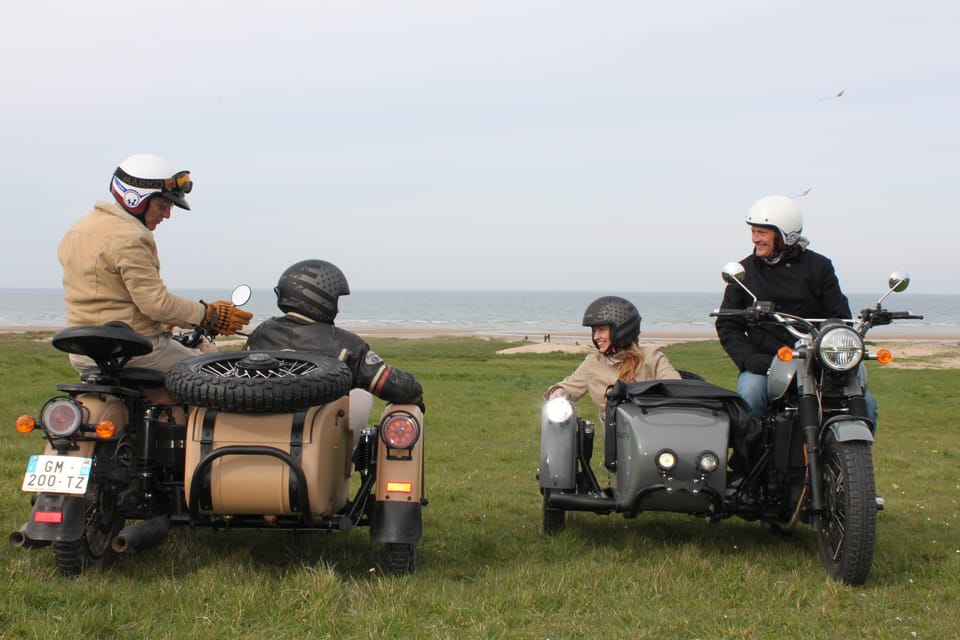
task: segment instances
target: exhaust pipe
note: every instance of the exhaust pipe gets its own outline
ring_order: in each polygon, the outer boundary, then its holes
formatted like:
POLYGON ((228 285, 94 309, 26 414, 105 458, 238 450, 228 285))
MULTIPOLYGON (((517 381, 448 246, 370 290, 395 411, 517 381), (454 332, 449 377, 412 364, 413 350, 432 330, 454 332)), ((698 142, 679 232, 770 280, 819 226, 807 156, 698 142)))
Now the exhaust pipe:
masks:
POLYGON ((150 519, 137 522, 122 529, 118 535, 113 538, 111 545, 113 550, 118 553, 127 553, 134 554, 158 545, 163 541, 172 526, 167 515, 160 515, 150 519))
POLYGON ((592 512, 600 514, 607 514, 615 512, 617 508, 616 502, 611 498, 573 494, 555 493, 551 493, 549 497, 549 506, 561 509, 592 512))
POLYGON ((26 532, 27 524, 25 523, 19 530, 12 532, 9 536, 9 542, 13 547, 18 548, 33 549, 47 546, 52 543, 47 540, 35 540, 29 537, 26 532))

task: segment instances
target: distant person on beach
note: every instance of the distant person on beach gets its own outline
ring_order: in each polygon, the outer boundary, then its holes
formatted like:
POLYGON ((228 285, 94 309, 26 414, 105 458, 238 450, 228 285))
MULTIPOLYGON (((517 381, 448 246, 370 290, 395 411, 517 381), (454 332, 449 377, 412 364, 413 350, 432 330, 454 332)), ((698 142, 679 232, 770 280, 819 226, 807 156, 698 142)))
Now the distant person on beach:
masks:
MULTIPOLYGON (((848 319, 852 317, 847 297, 843 294, 831 260, 807 248, 810 241, 802 236, 803 220, 800 208, 792 198, 776 195, 761 198, 752 205, 746 216, 754 248, 751 254, 739 262, 745 269, 743 284, 761 300, 775 303, 777 311, 808 318, 827 318, 848 319)), ((795 340, 785 329, 778 327, 748 326, 745 319, 726 316, 717 318, 715 325, 722 346, 739 369, 738 392, 749 405, 755 417, 763 418, 768 404, 767 372, 779 347, 794 344, 795 340)), ((744 309, 754 302, 741 287, 735 284, 727 284, 720 307, 727 309, 744 309)), ((876 423, 877 407, 874 397, 868 392, 865 397, 870 418, 876 423)))
POLYGON ((573 373, 546 391, 545 399, 565 397, 575 402, 588 393, 602 416, 606 404, 606 390, 619 380, 630 382, 663 379, 680 379, 681 375, 657 347, 638 345, 641 317, 636 307, 625 298, 614 296, 604 296, 590 303, 584 313, 582 324, 592 329, 592 341, 598 352, 589 354, 573 373))
POLYGON ((330 262, 319 260, 306 260, 294 264, 283 272, 274 290, 277 297, 277 305, 285 315, 272 318, 260 324, 248 337, 244 350, 287 350, 310 351, 334 357, 346 363, 352 372, 353 388, 350 394, 350 427, 356 433, 367 425, 372 412, 374 395, 394 404, 415 404, 424 410, 422 386, 412 374, 391 366, 380 358, 360 336, 333 325, 339 312, 338 297, 350 294, 348 282, 342 271, 330 262))
MULTIPOLYGON (((172 339, 170 325, 187 328, 199 325, 226 335, 234 334, 250 321, 252 315, 223 300, 208 303, 181 298, 169 292, 159 274, 159 259, 153 233, 159 223, 170 217, 173 205, 189 211, 185 195, 192 190, 193 183, 189 172, 177 170, 174 165, 156 155, 136 154, 125 159, 114 171, 109 188, 113 199, 96 201, 93 209, 74 223, 59 243, 58 254, 62 266, 68 326, 100 325, 113 321, 121 321, 150 340, 154 349, 148 354, 130 359, 129 366, 165 371, 181 360, 195 356, 197 352, 172 339)), ((88 357, 70 355, 71 364, 79 371, 96 366, 88 357)))

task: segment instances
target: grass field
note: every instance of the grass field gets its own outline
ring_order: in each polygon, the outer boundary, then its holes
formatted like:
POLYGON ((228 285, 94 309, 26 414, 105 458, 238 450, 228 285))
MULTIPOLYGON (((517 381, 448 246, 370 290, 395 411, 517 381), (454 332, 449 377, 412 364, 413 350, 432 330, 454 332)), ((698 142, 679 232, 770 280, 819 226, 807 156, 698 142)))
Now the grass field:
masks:
MULTIPOLYGON (((371 340, 387 361, 415 373, 425 386, 427 506, 416 574, 386 577, 375 568, 379 551, 364 528, 336 535, 175 530, 159 548, 120 560, 113 569, 68 580, 58 577, 49 548, 30 552, 5 546, 0 553, 0 638, 552 638, 950 638, 960 634, 960 429, 957 370, 888 370, 869 364, 871 386, 882 410, 875 454, 878 491, 886 498, 886 510, 880 513, 873 571, 865 587, 851 588, 828 579, 819 564, 813 532, 804 527, 785 537, 770 534, 759 525, 730 519, 714 526, 684 515, 642 514, 634 520, 583 513, 568 514, 566 531, 555 537, 543 536, 536 474, 539 454, 539 417, 542 390, 574 369, 582 356, 559 354, 495 355, 510 343, 481 339, 371 340)), ((14 531, 29 515, 29 498, 19 490, 27 456, 43 448, 38 435, 22 436, 12 428, 17 414, 36 412, 57 383, 75 378, 63 355, 50 346, 46 335, 0 335, 0 532, 14 531)), ((736 372, 714 341, 672 345, 665 350, 676 366, 698 372, 717 384, 733 388, 736 372)), ((580 410, 593 413, 588 400, 580 410)))

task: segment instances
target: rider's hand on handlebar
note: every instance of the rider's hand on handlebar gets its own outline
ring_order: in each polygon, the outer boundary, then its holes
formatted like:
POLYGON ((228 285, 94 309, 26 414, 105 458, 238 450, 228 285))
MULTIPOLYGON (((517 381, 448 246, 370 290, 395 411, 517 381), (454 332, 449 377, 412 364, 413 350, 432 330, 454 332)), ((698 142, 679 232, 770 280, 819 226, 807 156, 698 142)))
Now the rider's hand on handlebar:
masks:
POLYGON ((548 399, 561 398, 567 398, 568 396, 565 390, 561 387, 557 387, 550 392, 548 399))
POLYGON ((252 314, 234 306, 231 302, 222 300, 211 303, 207 303, 201 300, 205 307, 205 314, 200 326, 223 335, 232 335, 244 327, 252 318, 252 314))

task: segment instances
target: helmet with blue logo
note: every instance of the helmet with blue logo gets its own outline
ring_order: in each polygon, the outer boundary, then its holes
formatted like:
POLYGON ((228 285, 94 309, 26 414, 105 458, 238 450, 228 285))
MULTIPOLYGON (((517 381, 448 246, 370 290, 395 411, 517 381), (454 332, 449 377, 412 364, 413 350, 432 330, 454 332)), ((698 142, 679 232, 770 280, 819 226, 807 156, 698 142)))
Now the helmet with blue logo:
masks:
POLYGON ((148 207, 151 198, 158 196, 168 200, 180 208, 189 210, 190 207, 184 196, 192 190, 193 184, 189 171, 178 170, 168 161, 158 156, 150 154, 135 154, 125 159, 116 169, 111 180, 110 190, 116 200, 125 210, 134 215, 142 215, 148 207))

